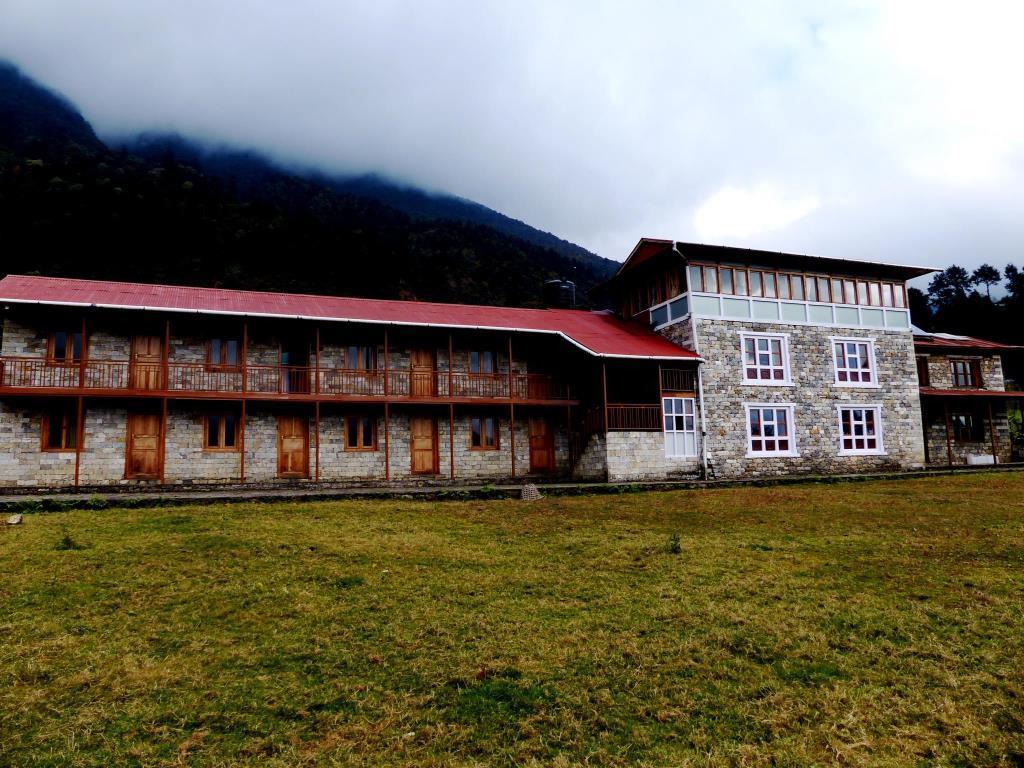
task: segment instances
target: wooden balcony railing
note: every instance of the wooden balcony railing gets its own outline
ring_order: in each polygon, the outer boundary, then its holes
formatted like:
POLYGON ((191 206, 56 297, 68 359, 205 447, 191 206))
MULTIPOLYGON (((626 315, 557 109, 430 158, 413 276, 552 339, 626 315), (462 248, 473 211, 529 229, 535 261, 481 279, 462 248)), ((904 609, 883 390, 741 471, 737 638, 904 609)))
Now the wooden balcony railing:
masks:
POLYGON ((612 431, 658 431, 662 430, 661 419, 661 405, 633 404, 608 404, 608 429, 612 431))
MULTIPOLYGON (((427 370, 392 369, 387 372, 387 388, 384 370, 320 369, 302 366, 251 365, 244 368, 211 366, 201 363, 135 363, 131 361, 88 360, 84 366, 77 362, 55 362, 40 358, 0 357, 0 389, 58 389, 111 390, 131 392, 207 393, 271 395, 365 396, 372 397, 509 399, 509 374, 477 374, 461 371, 451 372, 427 370)), ((569 399, 569 388, 546 374, 513 374, 510 382, 514 399, 536 401, 569 399)))
POLYGON ((661 371, 661 386, 664 391, 673 392, 695 392, 695 374, 694 370, 663 368, 661 371))

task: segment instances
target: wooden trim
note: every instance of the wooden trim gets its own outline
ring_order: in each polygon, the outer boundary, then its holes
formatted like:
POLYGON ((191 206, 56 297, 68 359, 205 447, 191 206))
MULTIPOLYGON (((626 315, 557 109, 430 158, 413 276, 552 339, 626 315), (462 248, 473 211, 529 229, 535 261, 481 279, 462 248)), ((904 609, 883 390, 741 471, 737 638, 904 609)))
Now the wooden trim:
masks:
MULTIPOLYGON (((69 453, 77 450, 80 442, 79 427, 80 415, 77 406, 72 414, 71 402, 62 400, 43 405, 40 421, 40 451, 47 453, 69 453), (74 428, 75 446, 54 447, 48 446, 48 438, 50 430, 51 413, 48 409, 56 410, 59 406, 62 412, 62 423, 61 428, 62 436, 74 428), (63 424, 66 416, 67 425, 63 424), (63 413, 66 408, 67 414, 63 413)), ((76 402, 83 398, 77 397, 76 402)))
POLYGON ((377 423, 377 414, 375 413, 369 415, 349 413, 342 416, 342 428, 344 448, 344 452, 374 452, 379 450, 377 423), (372 445, 368 446, 361 445, 351 446, 348 441, 349 431, 349 419, 363 419, 367 417, 370 421, 371 429, 372 445))
POLYGON ((603 412, 604 416, 603 421, 604 429, 604 433, 607 437, 608 431, 609 419, 607 386, 607 364, 602 361, 602 384, 603 412))
POLYGON ((496 416, 471 416, 470 417, 469 444, 469 449, 476 451, 494 451, 500 449, 500 419, 496 416), (494 445, 487 445, 483 443, 484 430, 483 429, 483 422, 489 419, 494 421, 494 445), (475 447, 472 442, 472 422, 478 419, 481 423, 481 445, 475 447))
POLYGON ((384 331, 383 347, 384 351, 383 372, 384 376, 383 387, 384 396, 387 397, 389 393, 389 338, 387 328, 384 331))
MULTIPOLYGON (((321 439, 320 422, 320 402, 316 401, 314 407, 314 413, 315 453, 314 462, 315 466, 314 475, 314 481, 318 483, 320 479, 320 443, 321 439)), ((319 330, 317 330, 317 345, 319 349, 319 330)))
POLYGON ((312 391, 319 396, 320 390, 320 363, 321 351, 320 328, 318 324, 315 328, 315 383, 312 391))
POLYGON ((158 478, 160 485, 164 484, 165 476, 165 441, 168 410, 168 397, 163 397, 161 407, 161 418, 158 455, 159 455, 159 471, 158 478))
MULTIPOLYGON (((206 369, 213 371, 225 371, 244 370, 246 366, 243 363, 245 356, 241 353, 245 345, 244 340, 240 341, 236 339, 224 337, 211 337, 205 341, 206 351, 206 369), (212 362, 212 343, 214 340, 219 341, 222 347, 222 357, 227 342, 235 340, 238 344, 236 362, 234 365, 227 363, 216 363, 212 362)), ((246 379, 243 376, 243 388, 246 379)))
POLYGON ((220 453, 226 453, 237 452, 241 450, 240 441, 240 430, 241 432, 240 420, 237 415, 226 411, 218 411, 203 414, 203 452, 220 453), (235 415, 235 438, 233 446, 223 446, 225 445, 213 446, 209 445, 209 421, 211 416, 220 416, 222 420, 220 425, 219 436, 223 439, 226 435, 225 423, 223 417, 227 415, 235 415))
POLYGON ((163 354, 162 378, 163 388, 167 390, 170 386, 169 371, 170 339, 170 321, 168 318, 165 322, 165 328, 163 354))
POLYGON ((247 372, 248 364, 247 360, 248 356, 248 325, 247 321, 243 321, 242 328, 241 373, 242 371, 242 392, 247 393, 247 372))

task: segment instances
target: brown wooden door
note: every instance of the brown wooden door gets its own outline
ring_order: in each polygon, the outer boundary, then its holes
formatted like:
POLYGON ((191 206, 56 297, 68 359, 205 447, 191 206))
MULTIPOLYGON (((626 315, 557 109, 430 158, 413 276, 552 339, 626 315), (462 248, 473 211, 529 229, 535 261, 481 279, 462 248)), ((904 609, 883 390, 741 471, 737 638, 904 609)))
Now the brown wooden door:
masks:
POLYGON ((413 474, 436 474, 438 470, 437 431, 435 418, 427 417, 410 417, 410 449, 412 465, 411 469, 413 474))
POLYGON ((162 389, 163 357, 163 343, 159 336, 133 336, 131 343, 131 357, 130 370, 131 388, 136 389, 151 390, 162 389))
POLYGON ((163 458, 163 441, 161 431, 161 418, 158 414, 138 413, 129 413, 127 420, 126 461, 126 479, 156 479, 160 477, 163 458))
POLYGON ((427 349, 412 349, 410 355, 410 397, 434 397, 436 393, 436 383, 435 356, 433 350, 427 349))
POLYGON ((542 416, 534 416, 529 418, 530 472, 548 472, 553 471, 555 464, 553 434, 548 419, 542 416))
POLYGON ((301 416, 278 416, 278 477, 303 478, 308 476, 308 419, 301 416))

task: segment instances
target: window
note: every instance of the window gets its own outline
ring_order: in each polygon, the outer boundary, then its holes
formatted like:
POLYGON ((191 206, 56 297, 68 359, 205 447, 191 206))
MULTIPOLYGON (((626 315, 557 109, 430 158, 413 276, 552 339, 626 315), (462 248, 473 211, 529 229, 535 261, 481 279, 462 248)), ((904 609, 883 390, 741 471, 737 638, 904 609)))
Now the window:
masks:
POLYGON ((926 356, 918 356, 916 359, 917 373, 919 384, 919 386, 926 387, 930 386, 930 377, 928 357, 926 356))
POLYGON ((835 382, 840 385, 849 386, 877 386, 874 358, 874 345, 873 340, 858 339, 840 339, 832 338, 835 373, 835 382))
POLYGON ((83 345, 81 332, 56 331, 50 335, 48 346, 48 361, 56 363, 79 363, 82 358, 83 345))
POLYGON ((743 371, 743 379, 747 383, 785 385, 790 384, 788 361, 787 338, 782 335, 750 334, 741 334, 743 371))
POLYGON ((663 411, 666 457, 691 457, 697 455, 697 439, 694 398, 665 397, 663 401, 663 411))
POLYGON ((496 419, 493 417, 475 417, 471 419, 471 447, 480 450, 492 450, 497 449, 498 445, 496 419))
POLYGON ((690 265, 688 269, 688 274, 689 290, 699 292, 703 290, 702 271, 702 267, 697 265, 690 265))
POLYGON ((950 415, 951 429, 954 441, 958 443, 983 442, 984 438, 984 423, 977 413, 971 412, 955 412, 950 415))
POLYGON ((471 351, 469 354, 469 368, 471 373, 478 374, 492 374, 496 372, 496 354, 491 351, 471 351))
POLYGON ((976 388, 981 386, 981 381, 980 360, 974 359, 952 359, 951 364, 953 383, 953 387, 970 388, 976 388))
POLYGON ((377 352, 376 347, 351 345, 346 348, 344 358, 345 364, 345 368, 352 370, 375 370, 377 366, 377 352))
POLYGON ((838 407, 840 426, 840 455, 884 454, 881 430, 881 410, 879 405, 856 405, 838 407))
POLYGON ((207 362, 210 367, 223 368, 236 368, 239 366, 240 354, 240 345, 237 339, 214 338, 209 340, 207 362))
POLYGON ((205 430, 204 449, 212 451, 233 451, 239 449, 239 420, 235 413, 229 412, 209 413, 205 419, 205 430))
POLYGON ((797 456, 793 434, 793 406, 776 404, 758 405, 747 405, 748 456, 754 457, 771 456, 797 456))
POLYGON ((377 449, 377 441, 376 437, 377 421, 374 416, 366 415, 350 415, 345 418, 345 443, 346 449, 351 451, 358 450, 371 451, 377 449))
POLYGON ((41 427, 41 447, 43 451, 71 451, 76 450, 78 433, 77 424, 77 407, 72 403, 59 403, 52 405, 43 413, 41 427))

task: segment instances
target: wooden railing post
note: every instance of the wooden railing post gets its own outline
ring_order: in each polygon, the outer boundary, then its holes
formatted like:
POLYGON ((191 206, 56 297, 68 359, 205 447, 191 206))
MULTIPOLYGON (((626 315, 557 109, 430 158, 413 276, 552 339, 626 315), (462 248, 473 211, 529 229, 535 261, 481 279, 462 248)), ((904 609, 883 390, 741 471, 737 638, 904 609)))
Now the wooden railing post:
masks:
MULTIPOLYGON (((81 326, 81 344, 79 364, 79 388, 85 390, 86 379, 87 341, 87 333, 86 318, 83 314, 81 326)), ((71 341, 73 348, 73 337, 71 341)))
POLYGON ((453 355, 453 336, 451 332, 448 335, 448 398, 454 398, 453 379, 453 366, 454 362, 453 355))
POLYGON ((165 321, 164 347, 163 354, 163 369, 162 373, 163 379, 163 384, 162 389, 167 392, 170 388, 169 369, 170 337, 170 321, 168 317, 165 321))
POLYGON ((83 398, 80 394, 77 400, 76 425, 75 462, 74 485, 78 488, 80 477, 80 466, 82 446, 84 435, 84 402, 83 398))
POLYGON ((511 476, 514 480, 516 476, 516 458, 515 435, 515 406, 513 386, 513 365, 512 342, 512 336, 508 335, 508 374, 509 388, 510 410, 510 442, 511 464, 511 476))
POLYGON ((602 385, 604 433, 607 438, 608 432, 608 406, 607 383, 607 379, 606 362, 602 361, 602 385))
POLYGON ((385 328, 384 332, 383 347, 384 352, 383 371, 384 380, 383 383, 383 393, 386 398, 389 394, 389 338, 387 329, 385 328))
POLYGON ((318 396, 320 393, 320 358, 321 352, 320 329, 319 324, 316 328, 315 349, 316 359, 315 366, 315 384, 314 391, 318 396))
POLYGON ((243 327, 242 343, 241 358, 242 388, 243 395, 247 392, 248 386, 247 368, 248 346, 248 325, 247 320, 243 320, 243 327))
POLYGON ((320 402, 318 398, 315 402, 315 439, 316 443, 315 454, 315 482, 319 483, 320 477, 320 442, 321 438, 320 425, 320 402))
POLYGON ((240 412, 240 450, 240 483, 245 484, 245 459, 246 413, 246 400, 242 398, 240 412))

